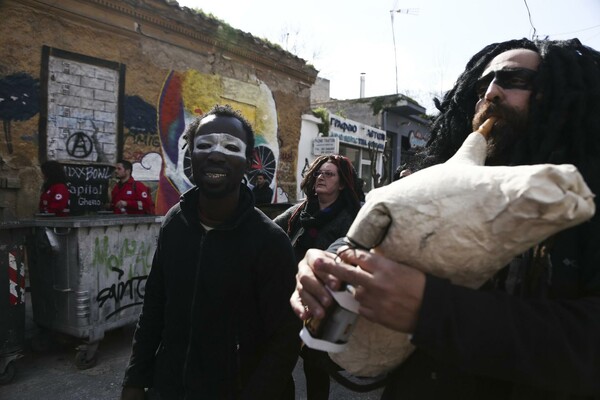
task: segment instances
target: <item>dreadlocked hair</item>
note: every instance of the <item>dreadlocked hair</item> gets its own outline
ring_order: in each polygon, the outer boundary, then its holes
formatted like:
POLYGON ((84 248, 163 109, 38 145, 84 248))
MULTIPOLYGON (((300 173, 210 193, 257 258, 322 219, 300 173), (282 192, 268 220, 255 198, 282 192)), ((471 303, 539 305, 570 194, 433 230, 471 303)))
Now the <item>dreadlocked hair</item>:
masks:
POLYGON ((337 172, 340 178, 340 182, 344 187, 341 191, 340 196, 344 199, 347 206, 351 211, 353 215, 357 214, 365 198, 362 186, 362 182, 358 176, 351 162, 347 157, 339 155, 323 155, 316 158, 311 164, 305 174, 300 186, 301 190, 305 193, 306 197, 305 199, 290 218, 288 225, 288 233, 290 232, 294 224, 300 213, 308 202, 317 198, 315 191, 316 180, 315 173, 320 170, 321 166, 327 162, 334 164, 337 168, 337 172))
POLYGON ((64 171, 64 167, 58 162, 53 160, 49 160, 41 164, 40 169, 44 175, 45 179, 42 185, 42 192, 48 190, 50 186, 58 183, 62 183, 66 184, 67 180, 66 175, 64 171))
POLYGON ((476 84, 485 68, 494 57, 508 50, 521 48, 536 51, 542 59, 533 86, 533 92, 530 99, 529 134, 514 147, 511 161, 511 165, 546 163, 571 163, 577 166, 590 186, 595 185, 598 190, 600 163, 600 52, 583 45, 576 39, 561 41, 520 39, 489 45, 473 56, 453 88, 444 95, 442 100, 433 99, 440 113, 433 122, 431 138, 426 148, 417 158, 419 165, 413 166, 418 169, 447 160, 456 152, 472 129, 472 121, 477 100, 476 84))

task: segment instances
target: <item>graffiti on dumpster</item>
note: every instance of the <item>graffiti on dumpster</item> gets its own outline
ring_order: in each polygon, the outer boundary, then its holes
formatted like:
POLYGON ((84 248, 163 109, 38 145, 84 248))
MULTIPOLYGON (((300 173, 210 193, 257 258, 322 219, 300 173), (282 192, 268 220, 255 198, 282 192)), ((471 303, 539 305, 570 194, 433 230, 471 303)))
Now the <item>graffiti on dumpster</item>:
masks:
POLYGON ((140 265, 143 270, 147 271, 150 267, 149 259, 152 255, 153 251, 152 246, 143 242, 128 238, 124 238, 115 248, 109 245, 109 236, 106 235, 101 238, 95 237, 95 246, 93 256, 93 267, 104 267, 108 270, 114 270, 114 268, 122 269, 126 267, 133 269, 136 265, 140 265))
POLYGON ((125 272, 118 268, 112 268, 112 270, 118 274, 118 282, 114 283, 110 286, 99 291, 96 299, 99 303, 99 307, 102 308, 105 302, 110 299, 114 299, 115 310, 106 316, 107 321, 112 316, 124 309, 142 304, 142 301, 133 302, 122 306, 118 306, 124 298, 128 298, 128 300, 135 300, 136 297, 143 300, 144 295, 143 288, 147 279, 147 275, 133 277, 124 282, 121 279, 125 272))
POLYGON ((117 241, 116 245, 111 245, 108 235, 95 237, 92 265, 99 271, 103 269, 107 272, 107 283, 104 288, 99 290, 96 300, 101 308, 110 300, 114 307, 113 311, 106 315, 107 320, 124 309, 142 304, 145 285, 150 264, 149 260, 153 252, 153 247, 145 242, 127 238, 123 238, 117 241))

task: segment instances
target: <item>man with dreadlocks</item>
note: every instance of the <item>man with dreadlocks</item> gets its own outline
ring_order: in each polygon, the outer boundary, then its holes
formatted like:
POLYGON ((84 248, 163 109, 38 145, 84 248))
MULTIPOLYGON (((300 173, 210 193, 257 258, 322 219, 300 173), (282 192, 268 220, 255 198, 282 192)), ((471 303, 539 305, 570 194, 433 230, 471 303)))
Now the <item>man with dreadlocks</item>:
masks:
MULTIPOLYGON (((359 250, 338 253, 344 263, 336 263, 334 254, 311 249, 300 263, 296 290, 291 299, 294 310, 301 319, 323 316, 332 299, 324 285, 337 289, 342 281, 355 285, 361 316, 395 330, 409 334, 417 350, 389 376, 382 399, 600 399, 600 234, 600 218, 597 214, 590 221, 561 232, 513 261, 479 290, 461 287, 372 253, 359 250)), ((488 148, 487 165, 559 164, 570 163, 577 167, 594 193, 600 193, 600 53, 583 45, 576 39, 565 41, 532 41, 524 39, 489 45, 471 59, 455 85, 437 105, 440 112, 433 125, 432 138, 426 150, 422 167, 447 160, 460 147, 467 135, 491 116, 496 118, 488 148)))

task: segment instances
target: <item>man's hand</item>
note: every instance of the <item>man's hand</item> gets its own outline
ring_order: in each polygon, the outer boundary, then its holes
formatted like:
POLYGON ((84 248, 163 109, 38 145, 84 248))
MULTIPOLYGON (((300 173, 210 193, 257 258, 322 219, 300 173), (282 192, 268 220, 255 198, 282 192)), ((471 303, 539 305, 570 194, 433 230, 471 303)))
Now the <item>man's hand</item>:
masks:
POLYGON ((426 278, 424 273, 413 268, 397 263, 377 254, 360 250, 353 250, 345 246, 339 249, 338 254, 343 263, 318 263, 314 265, 316 273, 323 276, 336 276, 338 281, 350 283, 356 289, 355 297, 360 303, 359 313, 366 318, 394 330, 406 333, 413 333, 416 325, 424 291, 426 278))
POLYGON ((325 251, 316 249, 309 249, 298 265, 298 272, 296 276, 297 286, 290 300, 293 309, 300 319, 305 320, 313 316, 316 318, 323 318, 325 315, 325 309, 331 305, 333 300, 331 296, 324 286, 325 284, 334 290, 339 289, 341 282, 334 276, 314 270, 319 267, 325 264, 330 265, 335 265, 335 254, 329 253, 325 251))
POLYGON ((143 388, 131 387, 124 387, 122 390, 120 399, 123 400, 144 400, 145 398, 145 391, 143 388))

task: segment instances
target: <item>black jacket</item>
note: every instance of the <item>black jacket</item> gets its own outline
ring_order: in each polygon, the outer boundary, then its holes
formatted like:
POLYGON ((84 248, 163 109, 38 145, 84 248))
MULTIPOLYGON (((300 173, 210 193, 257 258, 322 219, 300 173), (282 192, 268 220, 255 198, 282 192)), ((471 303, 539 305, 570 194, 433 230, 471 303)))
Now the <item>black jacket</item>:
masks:
POLYGON ((297 261, 301 260, 309 248, 315 248, 325 250, 328 246, 339 238, 345 236, 356 216, 356 211, 351 210, 347 205, 344 199, 340 197, 337 201, 325 210, 319 210, 318 204, 315 199, 305 202, 300 203, 291 207, 277 217, 274 222, 287 232, 289 236, 293 241, 294 250, 297 261), (290 220, 294 215, 298 215, 289 227, 290 220))
POLYGON ((254 208, 250 190, 242 184, 239 206, 234 219, 220 227, 207 232, 200 224, 197 215, 198 188, 194 188, 184 194, 180 202, 168 212, 161 228, 151 271, 146 285, 143 310, 135 333, 131 359, 125 375, 124 386, 155 387, 164 399, 276 399, 280 397, 296 363, 300 344, 298 333, 302 325, 291 310, 289 299, 294 288, 296 267, 292 250, 287 235, 261 212, 254 208))
POLYGON ((265 183, 262 187, 256 186, 251 190, 254 196, 256 204, 268 204, 272 202, 273 192, 268 183, 265 183))
POLYGON ((531 259, 514 268, 504 268, 496 279, 478 291, 453 285, 447 281, 428 275, 418 324, 411 341, 418 349, 392 375, 382 399, 442 399, 524 399, 600 399, 600 222, 597 215, 593 220, 556 235, 550 243, 550 263, 535 266, 531 259))

